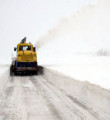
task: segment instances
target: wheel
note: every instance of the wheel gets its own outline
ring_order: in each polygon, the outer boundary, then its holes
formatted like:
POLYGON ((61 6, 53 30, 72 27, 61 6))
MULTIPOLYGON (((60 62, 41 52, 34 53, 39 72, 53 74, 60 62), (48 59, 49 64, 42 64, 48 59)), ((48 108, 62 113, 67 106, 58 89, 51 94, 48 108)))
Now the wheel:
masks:
POLYGON ((17 75, 17 70, 15 66, 14 67, 14 75, 17 75))
POLYGON ((36 70, 37 71, 33 71, 34 76, 35 75, 38 75, 38 71, 36 70))
POLYGON ((14 74, 15 75, 17 75, 17 71, 15 69, 14 74))
POLYGON ((38 69, 36 72, 36 75, 38 75, 38 69))
POLYGON ((13 72, 12 71, 12 66, 10 66, 10 75, 11 77, 13 72))

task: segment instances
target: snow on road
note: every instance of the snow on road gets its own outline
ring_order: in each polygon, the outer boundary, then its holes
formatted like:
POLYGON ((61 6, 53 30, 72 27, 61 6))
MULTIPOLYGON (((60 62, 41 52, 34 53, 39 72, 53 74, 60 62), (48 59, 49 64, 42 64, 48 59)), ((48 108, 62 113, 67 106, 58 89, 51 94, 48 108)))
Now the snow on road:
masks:
POLYGON ((103 120, 110 120, 110 107, 109 109, 110 101, 110 92, 87 83, 75 81, 75 80, 68 77, 63 76, 56 72, 45 68, 44 70, 44 74, 43 75, 33 76, 13 76, 8 78, 4 91, 0 94, 0 120, 53 120, 103 120))

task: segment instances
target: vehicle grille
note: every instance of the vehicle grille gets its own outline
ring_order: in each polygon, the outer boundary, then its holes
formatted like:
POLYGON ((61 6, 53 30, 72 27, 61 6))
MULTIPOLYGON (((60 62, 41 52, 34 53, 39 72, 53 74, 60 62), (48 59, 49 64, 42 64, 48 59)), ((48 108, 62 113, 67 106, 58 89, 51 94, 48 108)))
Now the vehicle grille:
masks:
POLYGON ((23 55, 22 57, 21 55, 21 60, 24 61, 33 61, 33 56, 31 55, 23 55))

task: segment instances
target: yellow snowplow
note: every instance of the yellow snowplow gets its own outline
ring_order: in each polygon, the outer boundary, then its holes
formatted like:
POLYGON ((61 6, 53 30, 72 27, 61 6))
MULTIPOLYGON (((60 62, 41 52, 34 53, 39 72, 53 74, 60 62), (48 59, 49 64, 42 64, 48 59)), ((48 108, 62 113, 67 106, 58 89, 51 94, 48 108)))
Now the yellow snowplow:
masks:
POLYGON ((15 60, 12 61, 12 63, 10 67, 10 74, 11 76, 14 72, 15 75, 19 73, 30 73, 34 74, 32 73, 37 74, 38 72, 37 57, 36 48, 30 43, 26 43, 26 37, 23 39, 22 39, 20 43, 16 45, 18 46, 14 48, 14 51, 17 51, 17 55, 15 60))

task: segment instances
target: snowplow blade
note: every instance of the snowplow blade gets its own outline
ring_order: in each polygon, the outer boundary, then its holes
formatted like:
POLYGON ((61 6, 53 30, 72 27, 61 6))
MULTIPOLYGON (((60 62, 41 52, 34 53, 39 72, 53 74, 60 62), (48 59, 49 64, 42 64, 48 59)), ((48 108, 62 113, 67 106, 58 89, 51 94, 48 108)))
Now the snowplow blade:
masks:
POLYGON ((19 67, 15 69, 15 67, 11 66, 10 67, 10 76, 19 75, 42 75, 43 73, 43 66, 31 67, 19 67))

